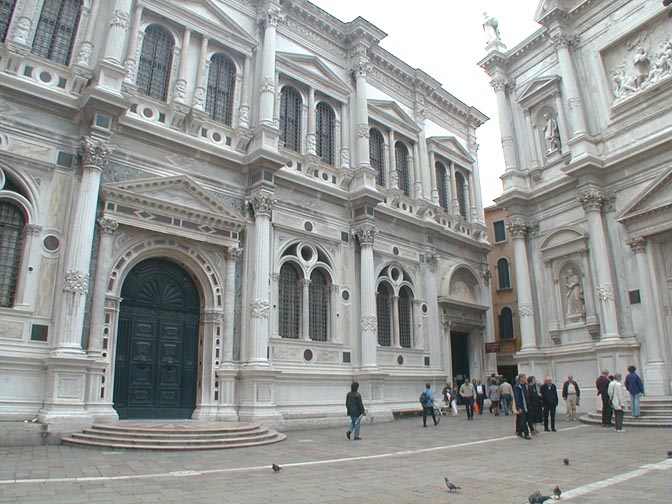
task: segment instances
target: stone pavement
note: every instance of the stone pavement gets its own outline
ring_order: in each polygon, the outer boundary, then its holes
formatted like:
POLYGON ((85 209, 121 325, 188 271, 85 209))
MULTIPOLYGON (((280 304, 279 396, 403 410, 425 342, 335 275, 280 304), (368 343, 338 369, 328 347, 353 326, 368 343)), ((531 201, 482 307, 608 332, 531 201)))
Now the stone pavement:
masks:
POLYGON ((557 483, 564 493, 562 500, 574 503, 671 503, 672 495, 672 460, 665 455, 672 447, 672 430, 634 427, 621 434, 605 428, 560 420, 557 433, 541 433, 530 442, 513 437, 513 416, 492 417, 487 412, 468 423, 465 417, 443 417, 439 426, 423 428, 420 417, 403 418, 392 423, 366 423, 362 428, 363 441, 347 441, 344 427, 289 432, 287 441, 263 447, 189 452, 110 451, 62 446, 21 447, 0 447, 0 502, 28 503, 244 503, 341 503, 351 499, 361 503, 417 503, 429 500, 448 503, 524 504, 529 494, 538 489, 547 495, 557 483), (449 493, 444 485, 444 475, 463 488, 457 493, 449 493), (284 468, 276 475, 270 467, 274 461, 284 468), (561 462, 564 457, 571 459, 567 467, 561 462))

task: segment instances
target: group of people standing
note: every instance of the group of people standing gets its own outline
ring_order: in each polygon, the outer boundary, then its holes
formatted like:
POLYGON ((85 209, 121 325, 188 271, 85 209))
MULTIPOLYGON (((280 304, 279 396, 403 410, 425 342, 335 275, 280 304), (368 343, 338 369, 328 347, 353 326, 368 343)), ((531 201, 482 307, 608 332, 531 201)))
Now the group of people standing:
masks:
POLYGON ((543 422, 545 431, 557 432, 555 419, 558 402, 558 395, 557 388, 550 376, 545 377, 543 384, 538 383, 534 376, 527 376, 521 372, 518 376, 514 388, 514 399, 513 406, 516 417, 516 433, 519 437, 529 440, 538 433, 537 425, 543 422))
POLYGON ((603 369, 596 381, 596 388, 601 400, 601 418, 603 427, 609 427, 613 426, 616 432, 624 432, 623 423, 626 404, 626 392, 630 393, 631 403, 631 413, 634 418, 640 417, 640 400, 642 395, 644 395, 644 386, 642 380, 636 372, 636 368, 633 364, 628 367, 628 374, 625 379, 625 384, 621 383, 622 376, 621 373, 614 373, 612 376, 607 369, 603 369))

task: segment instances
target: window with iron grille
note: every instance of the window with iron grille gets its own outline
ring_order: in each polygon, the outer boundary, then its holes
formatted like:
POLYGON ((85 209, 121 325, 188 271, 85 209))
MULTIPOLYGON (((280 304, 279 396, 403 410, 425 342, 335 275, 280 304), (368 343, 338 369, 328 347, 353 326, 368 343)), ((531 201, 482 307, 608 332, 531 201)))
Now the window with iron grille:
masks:
POLYGON ((166 101, 173 52, 174 40, 168 30, 158 25, 150 25, 145 32, 140 57, 136 82, 139 92, 145 95, 162 101, 166 101))
POLYGON ((0 3, 0 42, 5 42, 7 34, 17 0, 3 0, 5 1, 0 3))
POLYGON ((439 200, 439 205, 443 208, 447 210, 449 209, 449 200, 447 180, 448 172, 444 164, 438 161, 435 165, 435 175, 438 194, 439 200))
POLYGON ((505 222, 502 220, 493 222, 495 238, 495 242, 501 242, 506 241, 506 231, 505 222))
POLYGON ((377 309, 377 322, 378 344, 382 346, 391 346, 392 340, 391 332, 392 322, 392 289, 387 283, 383 282, 379 284, 376 297, 377 309))
POLYGON ((500 258, 497 262, 498 279, 499 289, 511 289, 510 276, 509 261, 505 258, 500 258))
POLYGON ((288 86, 283 86, 281 94, 279 125, 281 133, 281 140, 284 144, 285 148, 299 153, 301 149, 301 143, 300 139, 301 131, 301 112, 302 102, 300 93, 295 88, 288 86))
POLYGON ((381 186, 385 187, 386 183, 384 171, 384 138, 380 131, 371 127, 369 137, 369 144, 370 164, 373 169, 376 170, 376 183, 381 186))
POLYGON ((6 201, 0 201, 0 306, 5 307, 12 307, 14 303, 17 280, 19 271, 23 240, 23 229, 25 225, 25 217, 18 207, 6 201))
POLYGON ((302 296, 299 271, 297 267, 290 263, 285 263, 281 268, 279 278, 279 332, 281 337, 285 338, 300 339, 301 300, 302 296))
POLYGON ((328 321, 329 299, 329 292, 328 283, 324 273, 321 270, 317 269, 311 273, 309 291, 309 301, 310 305, 309 312, 309 336, 312 341, 328 341, 328 321))
POLYGON ((235 83, 235 65, 228 57, 222 54, 215 54, 212 58, 209 67, 206 101, 206 111, 213 120, 217 121, 230 126, 232 122, 233 99, 235 83))
POLYGON ((59 64, 68 65, 77 32, 81 7, 81 0, 45 0, 37 26, 32 49, 33 53, 59 64))
POLYGON ((334 131, 335 115, 332 108, 324 102, 320 102, 316 108, 316 142, 317 156, 324 162, 331 165, 334 165, 334 131))
POLYGON ((411 290, 407 287, 401 287, 399 294, 399 301, 398 305, 399 315, 399 324, 400 346, 403 348, 412 348, 412 312, 413 296, 411 290))
POLYGON ((513 314, 511 309, 507 307, 503 307, 501 311, 499 317, 499 328, 500 340, 509 340, 514 339, 513 314))
POLYGON ((467 201, 468 201, 466 192, 467 188, 466 182, 464 177, 461 173, 457 172, 455 175, 456 183, 456 189, 459 206, 459 212, 463 217, 467 218, 467 201))
POLYGON ((410 186, 408 160, 409 155, 408 150, 405 144, 399 141, 395 143, 395 160, 399 189, 401 189, 406 196, 411 196, 410 186))

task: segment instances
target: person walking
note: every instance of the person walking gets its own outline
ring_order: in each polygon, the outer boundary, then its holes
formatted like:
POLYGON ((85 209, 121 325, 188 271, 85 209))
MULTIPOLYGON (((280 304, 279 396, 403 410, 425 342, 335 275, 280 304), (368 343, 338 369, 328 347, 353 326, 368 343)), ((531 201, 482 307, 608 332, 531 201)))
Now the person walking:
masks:
POLYGON ((526 375, 521 373, 518 377, 514 387, 514 394, 513 411, 516 416, 516 434, 520 437, 528 440, 532 439, 529 433, 527 419, 528 405, 526 389, 527 379, 526 375))
POLYGON ((478 404, 478 410, 479 416, 483 414, 484 405, 484 401, 486 396, 485 386, 482 384, 480 379, 476 379, 474 382, 474 386, 476 395, 476 400, 478 404))
POLYGON ((562 390, 562 397, 566 402, 567 421, 576 421, 576 410, 580 403, 580 389, 576 381, 574 381, 573 376, 569 375, 567 380, 564 382, 562 390))
POLYGON ((358 391, 359 383, 355 381, 351 385, 351 391, 347 394, 345 403, 347 411, 347 415, 351 418, 351 423, 346 433, 346 438, 351 439, 351 435, 354 431, 354 440, 361 440, 360 433, 361 419, 365 414, 365 410, 360 393, 358 391))
POLYGON ((488 395, 490 399, 490 405, 489 409, 491 415, 494 409, 494 416, 499 416, 500 412, 500 390, 498 382, 496 380, 492 380, 488 388, 488 395))
POLYGON ((475 396, 475 392, 473 384, 467 379, 459 388, 459 394, 465 404, 467 416, 467 420, 473 420, 473 407, 475 396))
POLYGON ((610 400, 608 392, 608 389, 610 381, 608 377, 610 372, 606 369, 603 369, 600 376, 597 378, 596 383, 597 394, 600 396, 602 405, 601 415, 602 425, 604 427, 612 426, 612 409, 610 405, 610 400))
POLYGON ((615 431, 620 433, 624 432, 623 425, 624 413, 624 409, 626 405, 626 388, 620 383, 622 376, 620 373, 615 373, 613 382, 609 388, 610 390, 609 394, 615 417, 615 431))
POLYGON ((450 407, 452 411, 452 416, 458 416, 457 403, 457 399, 456 394, 452 387, 452 383, 447 383, 443 390, 443 398, 446 405, 450 407))
POLYGON ((631 400, 631 413, 633 417, 638 418, 640 415, 640 400, 642 395, 644 395, 644 385, 640 377, 636 372, 636 368, 633 364, 627 367, 628 373, 625 379, 625 387, 630 394, 631 400))
POLYGON ((422 417, 423 421, 423 427, 427 427, 427 416, 431 414, 435 427, 439 422, 435 415, 434 407, 435 395, 434 391, 431 388, 431 384, 426 382, 425 389, 421 395, 421 402, 423 409, 422 417))
POLYGON ((552 381, 551 376, 545 377, 544 383, 541 387, 541 391, 543 414, 544 429, 547 433, 549 430, 549 415, 550 417, 550 430, 553 432, 557 432, 555 424, 555 416, 558 403, 557 387, 552 381))
POLYGON ((502 406, 504 413, 508 416, 511 411, 511 404, 513 397, 513 388, 506 378, 505 378, 500 386, 500 398, 502 406))

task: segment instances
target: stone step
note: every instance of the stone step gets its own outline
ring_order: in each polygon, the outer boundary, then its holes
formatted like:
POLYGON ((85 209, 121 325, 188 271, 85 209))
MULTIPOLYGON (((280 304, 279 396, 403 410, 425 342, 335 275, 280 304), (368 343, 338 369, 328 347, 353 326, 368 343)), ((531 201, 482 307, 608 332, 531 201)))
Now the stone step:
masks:
MULTIPOLYGON (((651 416, 635 418, 628 415, 625 415, 623 425, 633 427, 662 427, 667 428, 672 427, 672 415, 662 416, 651 416)), ((583 423, 601 425, 601 411, 590 412, 579 417, 579 420, 583 423)))
POLYGON ((168 439, 178 439, 191 440, 189 439, 233 438, 243 436, 250 437, 262 435, 268 433, 268 429, 261 427, 256 427, 252 429, 238 430, 215 430, 180 432, 170 432, 140 431, 112 429, 94 426, 90 429, 84 429, 82 434, 96 435, 100 437, 110 437, 121 436, 129 438, 168 439))
POLYGON ((163 446, 186 445, 200 446, 210 444, 234 444, 242 442, 256 442, 271 439, 275 437, 278 433, 266 431, 268 432, 248 436, 236 437, 217 437, 199 438, 195 437, 188 439, 183 436, 145 437, 118 436, 102 435, 95 432, 91 433, 72 433, 73 439, 103 442, 137 444, 163 446))
POLYGON ((250 447, 266 445, 282 441, 287 437, 282 434, 278 433, 270 439, 266 439, 261 441, 241 440, 236 442, 212 443, 204 445, 193 445, 189 444, 175 445, 164 445, 133 443, 115 442, 75 439, 76 438, 64 438, 62 443, 84 447, 114 449, 139 450, 172 451, 207 450, 238 448, 250 447))

